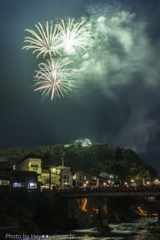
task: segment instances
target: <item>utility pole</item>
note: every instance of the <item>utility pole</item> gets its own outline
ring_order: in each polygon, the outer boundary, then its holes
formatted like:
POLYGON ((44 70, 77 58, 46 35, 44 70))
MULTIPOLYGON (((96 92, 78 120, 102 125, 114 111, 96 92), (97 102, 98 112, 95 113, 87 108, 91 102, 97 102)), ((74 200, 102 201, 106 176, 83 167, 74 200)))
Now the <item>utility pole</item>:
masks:
POLYGON ((63 180, 64 172, 63 174, 64 168, 64 162, 65 150, 63 145, 62 154, 62 171, 61 176, 62 180, 61 178, 62 188, 64 185, 63 180))

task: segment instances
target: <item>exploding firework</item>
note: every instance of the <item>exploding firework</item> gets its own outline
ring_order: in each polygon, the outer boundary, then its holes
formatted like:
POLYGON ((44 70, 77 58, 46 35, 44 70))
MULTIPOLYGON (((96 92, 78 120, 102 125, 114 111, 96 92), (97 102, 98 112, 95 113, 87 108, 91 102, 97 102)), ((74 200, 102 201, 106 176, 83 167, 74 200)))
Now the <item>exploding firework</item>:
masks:
POLYGON ((85 47, 86 45, 90 45, 89 42, 91 36, 91 32, 89 30, 87 25, 85 25, 85 22, 77 23, 74 24, 74 19, 69 19, 68 26, 66 27, 64 22, 62 19, 61 23, 62 22, 61 26, 59 23, 57 26, 60 31, 59 40, 60 38, 61 43, 61 47, 65 49, 67 52, 68 53, 72 51, 74 51, 73 47, 78 47, 82 48, 86 51, 87 51, 85 47))
POLYGON ((36 49, 31 53, 39 52, 37 56, 37 58, 42 54, 43 54, 43 58, 45 58, 46 54, 49 54, 51 58, 51 53, 58 54, 60 54, 58 50, 59 46, 59 31, 56 25, 54 28, 53 26, 48 24, 48 20, 45 27, 43 27, 41 23, 37 23, 40 25, 35 25, 38 31, 36 32, 32 30, 27 29, 25 30, 32 34, 33 37, 26 37, 24 42, 26 42, 30 43, 30 44, 22 48, 27 50, 30 49, 36 49))
POLYGON ((39 86, 34 91, 40 90, 42 92, 42 96, 43 100, 51 94, 51 102, 55 96, 59 98, 64 97, 65 94, 68 94, 68 91, 71 89, 73 80, 71 80, 71 72, 73 69, 72 70, 68 68, 68 65, 73 61, 67 62, 65 62, 60 59, 57 61, 53 59, 49 59, 51 60, 46 60, 46 62, 45 63, 41 63, 37 66, 39 66, 39 71, 36 71, 37 73, 35 77, 36 82, 34 86, 39 86))

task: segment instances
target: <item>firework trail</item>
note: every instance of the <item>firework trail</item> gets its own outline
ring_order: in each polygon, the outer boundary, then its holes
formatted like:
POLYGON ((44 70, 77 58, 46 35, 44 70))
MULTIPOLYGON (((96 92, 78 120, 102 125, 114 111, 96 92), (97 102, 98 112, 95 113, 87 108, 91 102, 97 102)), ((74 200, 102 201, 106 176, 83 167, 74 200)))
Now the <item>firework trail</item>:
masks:
POLYGON ((60 54, 58 50, 60 46, 59 40, 59 31, 56 25, 53 29, 53 27, 52 25, 50 26, 47 20, 45 28, 43 27, 41 23, 37 23, 40 25, 35 25, 38 31, 36 32, 32 30, 26 29, 25 30, 32 34, 33 37, 25 37, 25 42, 29 43, 30 44, 22 48, 27 50, 30 49, 36 49, 31 53, 40 52, 37 54, 37 58, 42 54, 43 54, 43 58, 45 58, 46 54, 49 54, 51 58, 51 53, 55 54, 53 55, 60 54))
POLYGON ((73 85, 73 80, 71 80, 71 71, 74 71, 76 69, 69 69, 68 66, 72 61, 67 62, 61 60, 62 52, 67 51, 68 54, 73 53, 79 47, 87 51, 85 47, 90 44, 89 41, 91 34, 87 26, 83 20, 81 23, 74 23, 74 19, 69 19, 68 24, 65 25, 63 19, 61 23, 54 26, 47 21, 45 27, 41 23, 37 23, 40 25, 35 25, 36 31, 25 29, 32 34, 32 37, 26 37, 24 42, 30 43, 21 49, 34 49, 32 53, 38 52, 37 59, 41 54, 46 60, 38 65, 39 69, 34 79, 36 88, 34 91, 41 91, 43 100, 51 94, 51 102, 55 98, 60 98, 67 94, 73 85), (56 61, 59 57, 61 58, 56 61))
POLYGON ((60 59, 59 60, 49 59, 51 60, 46 60, 46 62, 45 63, 41 63, 37 66, 39 66, 39 71, 36 71, 37 73, 34 81, 36 82, 34 86, 39 86, 33 91, 41 91, 42 93, 43 100, 51 94, 51 102, 55 96, 56 99, 56 97, 61 98, 61 95, 63 98, 65 94, 67 95, 69 90, 71 90, 72 84, 74 82, 71 78, 71 71, 74 71, 67 67, 73 61, 65 62, 60 59))

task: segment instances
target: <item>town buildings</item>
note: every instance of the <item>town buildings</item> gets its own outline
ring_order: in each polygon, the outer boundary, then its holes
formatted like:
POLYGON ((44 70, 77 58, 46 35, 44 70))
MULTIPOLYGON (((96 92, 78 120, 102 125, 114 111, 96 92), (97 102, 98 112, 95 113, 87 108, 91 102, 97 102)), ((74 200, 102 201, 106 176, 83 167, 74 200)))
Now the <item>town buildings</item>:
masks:
POLYGON ((119 181, 119 176, 114 174, 110 174, 103 172, 99 175, 89 171, 84 170, 78 172, 74 175, 73 171, 68 167, 64 166, 64 161, 62 165, 54 164, 46 164, 42 164, 42 160, 37 157, 30 157, 28 156, 20 161, 13 159, 0 160, 0 188, 4 190, 5 189, 12 191, 16 188, 20 188, 29 190, 34 189, 38 189, 42 191, 45 188, 53 189, 53 185, 55 187, 61 188, 66 187, 71 187, 74 185, 78 186, 79 185, 86 187, 90 186, 92 187, 105 186, 118 183, 119 181))
POLYGON ((112 184, 115 184, 119 182, 119 178, 118 175, 116 175, 104 173, 100 175, 94 173, 89 171, 83 170, 84 171, 77 172, 74 176, 73 178, 76 183, 76 185, 90 186, 94 186, 96 187, 100 186, 104 186, 112 184), (103 177, 104 176, 106 177, 103 177))

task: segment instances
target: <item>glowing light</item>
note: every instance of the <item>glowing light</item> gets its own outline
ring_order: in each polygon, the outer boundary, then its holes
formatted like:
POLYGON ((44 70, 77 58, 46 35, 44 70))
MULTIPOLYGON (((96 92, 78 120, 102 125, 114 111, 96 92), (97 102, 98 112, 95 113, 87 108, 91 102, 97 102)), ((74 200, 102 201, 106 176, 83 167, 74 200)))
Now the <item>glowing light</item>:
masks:
POLYGON ((29 43, 30 44, 22 48, 27 50, 30 49, 36 49, 31 53, 39 52, 37 55, 37 59, 42 53, 44 58, 48 52, 51 58, 51 53, 58 54, 56 53, 60 54, 58 50, 59 46, 60 48, 59 37, 59 31, 56 25, 53 29, 53 26, 48 24, 48 20, 45 27, 43 27, 41 23, 37 23, 40 25, 35 25, 38 31, 37 32, 32 30, 26 29, 25 30, 32 34, 33 37, 25 37, 25 42, 29 43))
POLYGON ((131 181, 132 182, 134 182, 133 178, 131 181))
POLYGON ((123 183, 126 185, 127 185, 127 182, 123 183))
POLYGON ((86 185, 87 184, 90 182, 86 181, 86 185))
POLYGON ((72 61, 64 63, 61 60, 57 61, 56 61, 52 59, 51 60, 47 60, 45 63, 41 63, 37 66, 39 66, 39 71, 36 71, 37 73, 35 77, 35 80, 36 82, 34 86, 39 86, 33 91, 38 91, 39 89, 42 93, 42 97, 43 99, 51 93, 51 101, 52 101, 54 97, 62 98, 61 97, 61 96, 64 97, 64 94, 68 94, 68 90, 70 90, 71 89, 73 80, 69 79, 71 78, 71 69, 68 69, 67 67, 71 62, 72 61))
POLYGON ((78 47, 82 48, 86 51, 87 51, 85 47, 86 45, 90 45, 89 41, 90 39, 91 34, 88 29, 88 27, 89 26, 85 25, 85 22, 77 23, 74 24, 74 19, 69 19, 68 26, 66 27, 64 22, 62 19, 61 23, 62 22, 61 26, 60 24, 57 25, 60 31, 60 36, 59 36, 61 43, 61 45, 68 53, 72 51, 73 52, 74 52, 74 48, 72 47, 78 47))
POLYGON ((85 208, 86 208, 87 201, 88 201, 86 197, 83 205, 82 208, 82 210, 87 211, 85 208))

